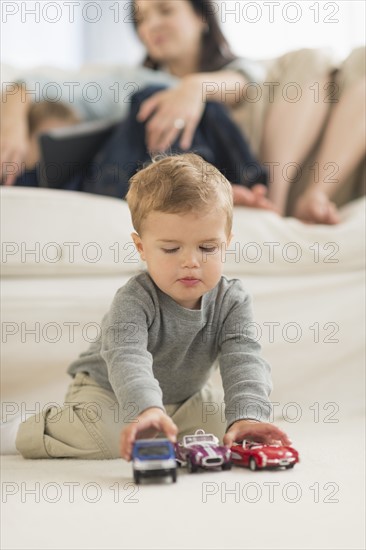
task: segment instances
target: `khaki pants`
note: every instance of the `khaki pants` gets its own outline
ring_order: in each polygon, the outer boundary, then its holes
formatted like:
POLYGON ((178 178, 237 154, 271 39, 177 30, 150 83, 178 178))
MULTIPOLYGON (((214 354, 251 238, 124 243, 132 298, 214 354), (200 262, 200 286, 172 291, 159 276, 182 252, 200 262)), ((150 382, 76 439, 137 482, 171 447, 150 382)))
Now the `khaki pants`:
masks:
MULTIPOLYGON (((16 448, 26 458, 56 458, 111 459, 120 457, 119 446, 121 429, 134 419, 134 406, 130 403, 123 411, 119 406, 114 393, 101 387, 86 373, 78 373, 70 384, 63 407, 51 407, 31 417, 21 424, 16 439, 16 448)), ((207 433, 214 433, 221 441, 226 429, 223 407, 223 390, 209 382, 203 389, 181 404, 165 405, 166 411, 176 424, 179 430, 178 439, 201 428, 207 433)))
MULTIPOLYGON (((261 85, 258 99, 254 101, 243 101, 232 110, 232 117, 243 131, 251 146, 253 153, 263 162, 260 156, 265 121, 269 111, 280 100, 284 90, 289 86, 289 93, 295 94, 295 86, 304 93, 311 93, 316 101, 317 92, 316 83, 325 77, 329 79, 327 91, 328 97, 323 100, 329 104, 329 111, 319 138, 303 163, 304 168, 314 166, 322 139, 324 130, 334 107, 342 96, 342 94, 360 79, 365 76, 366 63, 365 56, 366 51, 364 47, 354 49, 351 53, 342 63, 338 63, 329 51, 320 49, 302 49, 288 53, 267 63, 266 85, 261 85)), ((365 193, 365 162, 362 162, 347 179, 332 199, 339 206, 361 196, 365 193)), ((303 169, 302 174, 291 187, 288 204, 287 213, 291 212, 293 204, 305 188, 309 178, 309 173, 308 169, 303 169)))

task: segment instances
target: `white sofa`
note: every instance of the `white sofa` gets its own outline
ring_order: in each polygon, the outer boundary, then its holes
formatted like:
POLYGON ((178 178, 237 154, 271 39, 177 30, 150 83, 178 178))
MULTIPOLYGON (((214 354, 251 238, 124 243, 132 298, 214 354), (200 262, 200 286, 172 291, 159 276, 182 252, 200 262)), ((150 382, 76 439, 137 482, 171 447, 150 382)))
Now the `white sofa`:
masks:
MULTIPOLYGON (((47 384, 60 383, 46 398, 62 398, 63 387, 68 381, 65 371, 67 364, 95 338, 102 317, 118 288, 143 267, 135 250, 130 235, 132 228, 127 204, 121 200, 93 195, 56 190, 2 187, 1 192, 2 222, 2 392, 5 399, 26 400, 41 397, 47 384)), ((363 306, 364 278, 364 199, 360 199, 343 208, 341 225, 331 227, 306 225, 292 218, 283 219, 272 213, 236 207, 234 219, 234 240, 224 259, 224 272, 227 276, 240 278, 253 294, 257 334, 266 356, 273 368, 274 388, 273 399, 282 403, 293 401, 337 401, 348 407, 356 407, 360 398, 362 369, 364 324, 363 306)))
MULTIPOLYGON (((259 549, 312 548, 363 549, 364 525, 363 473, 364 455, 364 234, 364 198, 341 209, 342 223, 334 227, 305 225, 294 219, 281 219, 272 213, 235 207, 233 246, 225 258, 225 275, 241 278, 254 296, 255 317, 264 355, 272 365, 276 422, 290 434, 302 458, 293 471, 255 473, 234 467, 230 472, 190 475, 181 470, 176 486, 151 484, 133 488, 130 465, 121 460, 105 461, 48 460, 28 461, 19 456, 2 456, 2 546, 7 549, 138 548, 245 548, 259 549)), ((2 329, 1 386, 4 414, 9 419, 17 412, 37 411, 50 402, 61 403, 68 381, 65 371, 69 363, 95 336, 98 325, 116 290, 142 267, 133 250, 130 237, 131 223, 126 203, 121 200, 66 191, 1 187, 2 282, 2 329)))

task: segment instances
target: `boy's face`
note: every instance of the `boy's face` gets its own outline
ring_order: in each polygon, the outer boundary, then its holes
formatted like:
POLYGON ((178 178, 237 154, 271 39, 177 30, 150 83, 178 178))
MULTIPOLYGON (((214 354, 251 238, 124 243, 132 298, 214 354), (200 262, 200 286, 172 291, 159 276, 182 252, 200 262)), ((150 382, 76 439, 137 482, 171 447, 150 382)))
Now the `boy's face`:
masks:
POLYGON ((148 271, 157 286, 180 305, 189 309, 200 309, 201 296, 216 286, 220 279, 222 272, 224 251, 223 246, 228 246, 231 238, 226 236, 226 215, 221 210, 203 214, 192 212, 181 214, 164 213, 155 211, 150 213, 144 222, 143 232, 141 236, 133 232, 132 237, 139 252, 142 260, 146 261, 148 271))

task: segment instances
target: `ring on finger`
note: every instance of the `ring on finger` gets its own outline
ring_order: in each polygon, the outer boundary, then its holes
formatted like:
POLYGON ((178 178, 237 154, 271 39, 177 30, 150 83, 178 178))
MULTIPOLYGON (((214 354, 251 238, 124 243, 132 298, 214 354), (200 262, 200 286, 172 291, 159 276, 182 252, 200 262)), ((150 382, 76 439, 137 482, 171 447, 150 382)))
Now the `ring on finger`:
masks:
POLYGON ((175 129, 181 130, 185 127, 185 123, 184 119, 180 118, 175 119, 175 120, 173 125, 175 129))

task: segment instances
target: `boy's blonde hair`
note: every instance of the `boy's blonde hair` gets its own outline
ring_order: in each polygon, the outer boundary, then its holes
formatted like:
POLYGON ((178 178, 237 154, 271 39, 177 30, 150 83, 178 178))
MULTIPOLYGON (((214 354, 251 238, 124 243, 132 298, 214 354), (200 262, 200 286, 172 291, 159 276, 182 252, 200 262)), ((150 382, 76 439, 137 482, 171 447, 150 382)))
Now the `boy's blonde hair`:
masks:
POLYGON ((149 213, 154 211, 170 213, 205 212, 216 209, 224 212, 227 219, 226 228, 227 236, 231 233, 233 213, 233 201, 231 184, 218 169, 194 153, 166 156, 158 160, 154 160, 151 164, 134 175, 129 182, 129 190, 126 197, 130 211, 133 225, 137 233, 141 234, 143 223, 149 213))
POLYGON ((81 120, 70 106, 62 102, 55 102, 46 100, 38 103, 33 103, 30 107, 28 115, 29 134, 31 135, 38 130, 39 126, 46 120, 51 119, 57 119, 71 125, 78 123, 81 120))

